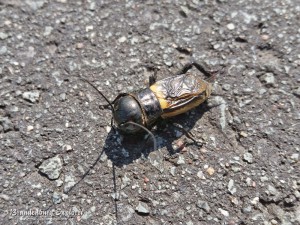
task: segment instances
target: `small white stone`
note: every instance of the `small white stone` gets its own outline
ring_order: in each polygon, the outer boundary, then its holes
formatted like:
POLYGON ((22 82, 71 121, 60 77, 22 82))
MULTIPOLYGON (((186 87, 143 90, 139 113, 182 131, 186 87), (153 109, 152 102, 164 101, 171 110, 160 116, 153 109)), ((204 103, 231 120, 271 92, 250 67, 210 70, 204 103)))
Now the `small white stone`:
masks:
POLYGON ((90 26, 86 26, 86 32, 88 32, 92 30, 93 30, 94 27, 91 25, 90 26))
POLYGON ((185 164, 185 162, 184 157, 180 155, 177 162, 178 165, 185 164))
POLYGON ((252 199, 251 202, 254 206, 255 205, 259 202, 259 197, 256 197, 252 199))
POLYGON ((225 215, 223 216, 228 217, 229 216, 229 212, 220 208, 217 209, 222 213, 220 214, 225 215))
POLYGON ((200 170, 197 174, 197 175, 199 178, 204 180, 205 179, 206 179, 202 171, 200 170))
POLYGON ((64 149, 67 151, 71 151, 73 149, 71 145, 64 145, 64 149))
POLYGON ((27 127, 27 131, 31 131, 35 128, 31 125, 30 125, 27 127))
POLYGON ((230 31, 231 30, 235 29, 235 25, 233 23, 229 23, 228 25, 227 23, 227 27, 230 31))
POLYGON ((122 37, 117 40, 121 43, 125 42, 127 39, 125 36, 122 37))
POLYGON ((106 126, 106 131, 108 134, 111 130, 111 127, 110 126, 106 126))
POLYGON ((44 31, 43 35, 46 36, 50 35, 52 33, 53 27, 49 26, 46 26, 44 31))

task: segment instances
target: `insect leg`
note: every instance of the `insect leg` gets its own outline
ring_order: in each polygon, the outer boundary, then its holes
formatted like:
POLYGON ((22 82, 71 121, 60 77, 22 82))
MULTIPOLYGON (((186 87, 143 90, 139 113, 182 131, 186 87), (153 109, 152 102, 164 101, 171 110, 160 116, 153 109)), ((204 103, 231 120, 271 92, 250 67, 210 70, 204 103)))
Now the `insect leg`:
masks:
POLYGON ((192 61, 192 65, 194 66, 202 73, 207 77, 211 77, 214 73, 212 70, 207 67, 208 66, 203 63, 201 63, 196 61, 192 61))
POLYGON ((149 76, 149 86, 151 86, 156 82, 157 78, 157 69, 158 68, 154 69, 154 73, 153 74, 149 76))
POLYGON ((114 133, 115 135, 116 133, 116 129, 114 125, 114 119, 112 115, 111 122, 111 127, 114 133))
POLYGON ((216 71, 212 71, 208 66, 203 63, 198 62, 193 59, 194 60, 192 60, 184 65, 182 69, 177 72, 176 75, 184 74, 194 66, 195 67, 208 78, 213 80, 216 73, 216 71))
POLYGON ((191 69, 193 65, 193 63, 191 62, 187 63, 183 66, 183 68, 176 72, 175 75, 179 75, 187 73, 187 71, 191 69))
POLYGON ((182 132, 187 138, 191 139, 194 143, 198 144, 197 141, 193 138, 194 134, 193 136, 192 132, 186 130, 179 124, 174 122, 169 124, 171 125, 182 132))

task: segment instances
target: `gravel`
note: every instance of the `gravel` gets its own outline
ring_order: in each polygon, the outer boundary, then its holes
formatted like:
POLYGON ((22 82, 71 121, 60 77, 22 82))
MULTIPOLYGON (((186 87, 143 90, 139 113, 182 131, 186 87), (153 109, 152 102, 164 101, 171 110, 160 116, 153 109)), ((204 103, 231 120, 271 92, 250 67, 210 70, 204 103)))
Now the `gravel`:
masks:
POLYGON ((39 167, 39 171, 43 174, 45 174, 49 179, 53 180, 58 179, 61 173, 62 167, 62 161, 59 155, 44 161, 39 167))

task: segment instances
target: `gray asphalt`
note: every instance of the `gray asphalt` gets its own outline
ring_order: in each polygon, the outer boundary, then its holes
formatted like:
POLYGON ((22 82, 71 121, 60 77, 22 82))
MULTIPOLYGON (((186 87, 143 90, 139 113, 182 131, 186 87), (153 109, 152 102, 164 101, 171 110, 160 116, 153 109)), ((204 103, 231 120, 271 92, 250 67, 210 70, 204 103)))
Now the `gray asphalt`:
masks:
MULTIPOLYGON (((300 59, 300 4, 299 0, 231 1, 156 1, 32 0, 0 0, 0 224, 242 224, 285 225, 300 224, 300 174, 299 170, 300 132, 300 77, 299 73, 300 59), (211 98, 197 108, 170 120, 162 121, 152 131, 158 144, 158 150, 153 150, 151 138, 147 136, 126 137, 110 129, 111 112, 104 99, 87 83, 79 79, 79 75, 89 80, 112 101, 121 92, 127 93, 147 86, 148 78, 157 69, 158 80, 171 76, 190 60, 201 61, 217 73, 211 98), (187 138, 181 130, 172 126, 172 122, 177 122, 186 130, 192 132, 197 143, 187 138)), ((193 68, 192 72, 204 76, 193 68)))

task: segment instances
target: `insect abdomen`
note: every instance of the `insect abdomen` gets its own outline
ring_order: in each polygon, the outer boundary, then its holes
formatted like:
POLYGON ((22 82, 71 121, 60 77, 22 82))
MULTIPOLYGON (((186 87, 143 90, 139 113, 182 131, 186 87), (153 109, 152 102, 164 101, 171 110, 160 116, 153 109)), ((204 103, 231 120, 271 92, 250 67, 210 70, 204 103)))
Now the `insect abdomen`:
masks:
POLYGON ((180 75, 166 78, 153 84, 150 88, 158 100, 161 108, 163 112, 161 115, 162 118, 172 117, 186 112, 193 108, 197 107, 199 105, 209 98, 212 90, 211 84, 205 81, 198 78, 198 77, 191 74, 184 74, 180 75))

